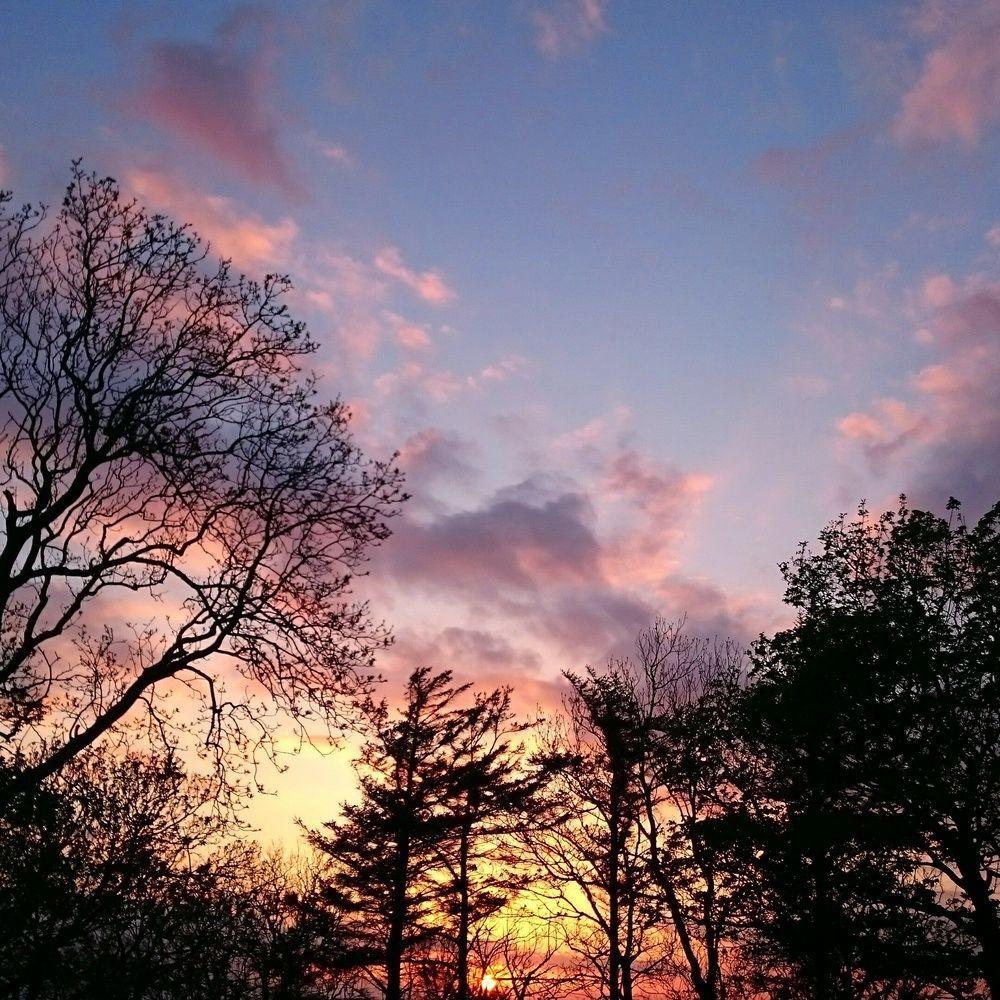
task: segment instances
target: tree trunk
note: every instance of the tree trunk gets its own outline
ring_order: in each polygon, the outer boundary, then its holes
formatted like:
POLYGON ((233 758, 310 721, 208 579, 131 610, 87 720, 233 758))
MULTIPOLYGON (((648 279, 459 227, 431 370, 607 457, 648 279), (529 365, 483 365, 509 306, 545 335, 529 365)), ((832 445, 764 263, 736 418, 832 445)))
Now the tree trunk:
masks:
POLYGON ((623 779, 618 771, 612 770, 609 810, 609 855, 608 878, 609 932, 608 1000, 621 1000, 621 960, 620 947, 621 925, 620 876, 622 789, 623 779))
POLYGON ((392 891, 392 907, 386 951, 386 964, 387 984, 385 1000, 402 1000, 402 980, 401 975, 404 946, 404 938, 407 916, 407 889, 409 862, 409 842, 400 837, 397 854, 392 891))
POLYGON ((470 917, 469 878, 468 869, 470 832, 467 820, 462 826, 460 833, 459 854, 459 923, 457 937, 457 1000, 469 1000, 469 931, 470 917))
POLYGON ((810 956, 810 979, 812 979, 816 1000, 832 1000, 835 995, 833 988, 833 963, 829 952, 832 923, 829 912, 830 902, 828 898, 829 888, 828 881, 829 867, 826 852, 820 849, 811 857, 814 874, 813 889, 813 905, 812 952, 810 956))
MULTIPOLYGON (((699 1000, 719 1000, 718 977, 710 975, 706 978, 693 944, 686 915, 679 898, 665 871, 659 843, 657 821, 651 790, 645 782, 642 791, 648 829, 647 836, 649 848, 650 865, 655 881, 664 895, 674 928, 688 967, 692 986, 699 1000)), ((710 924, 706 920, 706 934, 710 924)))
POLYGON ((958 865, 965 891, 973 909, 973 928, 981 950, 978 957, 984 979, 993 1000, 1000 1000, 1000 917, 995 899, 991 896, 988 885, 982 875, 981 859, 971 839, 965 836, 959 850, 958 865))

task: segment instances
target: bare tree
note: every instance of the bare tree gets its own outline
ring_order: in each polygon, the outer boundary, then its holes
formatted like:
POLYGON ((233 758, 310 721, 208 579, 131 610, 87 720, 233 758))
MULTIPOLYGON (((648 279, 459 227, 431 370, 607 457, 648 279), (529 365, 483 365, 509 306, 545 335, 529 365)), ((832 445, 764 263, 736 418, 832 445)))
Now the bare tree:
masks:
POLYGON ((727 953, 735 949, 735 896, 732 873, 724 853, 706 835, 706 826, 721 814, 727 799, 727 713, 734 693, 740 690, 744 669, 743 652, 731 642, 717 643, 685 634, 684 622, 672 623, 659 620, 637 637, 635 659, 617 662, 608 668, 629 691, 634 713, 630 744, 634 752, 643 816, 641 825, 653 889, 676 939, 675 972, 700 1000, 723 1000, 731 995, 725 977, 727 953))
POLYGON ((577 985, 572 968, 568 964, 566 925, 558 919, 546 919, 537 913, 523 907, 511 910, 481 928, 475 939, 474 952, 483 976, 490 976, 491 993, 514 1000, 559 1000, 572 994, 577 985))
POLYGON ((567 674, 571 689, 565 700, 565 719, 555 721, 546 736, 542 755, 567 762, 557 769, 552 793, 561 814, 559 821, 543 825, 523 838, 524 849, 538 871, 531 888, 544 912, 559 916, 567 928, 566 948, 580 959, 575 975, 582 983, 592 983, 608 1000, 633 1000, 641 981, 655 978, 666 954, 650 891, 649 871, 641 828, 642 802, 634 751, 631 745, 634 715, 629 689, 612 673, 588 668, 583 676, 567 674))
POLYGON ((348 436, 349 410, 341 403, 317 404, 315 383, 299 367, 316 346, 282 303, 289 280, 272 274, 259 283, 233 274, 227 262, 213 265, 195 233, 124 199, 114 181, 86 175, 77 163, 62 206, 51 222, 44 210, 11 208, 9 195, 0 199, 0 744, 9 755, 27 746, 40 751, 7 789, 36 784, 139 710, 161 734, 193 722, 190 704, 198 704, 203 741, 221 758, 227 743, 267 735, 260 712, 273 705, 330 719, 369 678, 373 652, 388 636, 351 597, 351 580, 371 546, 388 535, 386 522, 403 498, 395 466, 365 459, 348 436), (196 696, 178 713, 163 695, 185 687, 196 696), (222 674, 242 679, 223 688, 222 674))

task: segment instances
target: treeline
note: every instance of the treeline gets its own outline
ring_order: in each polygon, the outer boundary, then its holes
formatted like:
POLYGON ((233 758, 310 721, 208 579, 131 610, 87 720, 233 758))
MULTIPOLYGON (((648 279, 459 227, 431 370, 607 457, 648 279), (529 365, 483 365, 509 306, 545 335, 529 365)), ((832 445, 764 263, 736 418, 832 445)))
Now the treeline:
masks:
POLYGON ((428 667, 412 673, 399 705, 377 698, 372 664, 389 635, 351 595, 351 580, 404 498, 396 468, 366 459, 350 441, 346 408, 316 403, 314 383, 298 369, 314 346, 284 309, 282 280, 250 281, 212 263, 194 234, 125 200, 113 183, 77 169, 57 217, 0 199, 0 434, 0 992, 26 1000, 203 998, 465 1000, 470 997, 741 1000, 1000 997, 1000 504, 970 527, 954 502, 943 517, 909 508, 836 520, 782 567, 792 624, 745 647, 689 634, 682 622, 655 622, 637 638, 634 656, 565 674, 565 704, 538 721, 518 718, 508 689, 478 691, 428 667), (253 848, 239 822, 259 754, 272 750, 275 712, 307 734, 359 734, 358 792, 290 858, 253 848))

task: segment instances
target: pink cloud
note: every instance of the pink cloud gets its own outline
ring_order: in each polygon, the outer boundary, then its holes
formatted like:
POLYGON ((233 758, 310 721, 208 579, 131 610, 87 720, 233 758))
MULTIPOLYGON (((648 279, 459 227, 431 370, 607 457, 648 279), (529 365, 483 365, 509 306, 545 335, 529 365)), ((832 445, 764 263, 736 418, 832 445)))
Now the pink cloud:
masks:
POLYGON ((881 469, 886 461, 913 443, 923 440, 928 430, 924 417, 901 400, 888 397, 876 401, 871 411, 850 413, 838 422, 838 429, 843 438, 860 444, 872 465, 881 469))
POLYGON ((528 365, 527 359, 519 355, 509 355, 483 367, 479 374, 479 380, 489 382, 505 381, 513 376, 524 373, 528 365))
POLYGON ((336 144, 322 144, 320 150, 322 155, 328 160, 345 169, 352 169, 356 164, 355 158, 351 152, 344 146, 336 144))
POLYGON ((608 31, 606 16, 609 0, 556 0, 546 8, 534 11, 532 18, 535 29, 534 43, 537 50, 548 59, 553 61, 567 55, 577 53, 587 48, 608 31))
POLYGON ((406 265, 398 248, 394 246, 388 246, 378 251, 374 259, 374 265, 377 271, 398 281, 415 293, 422 300, 430 304, 438 306, 446 304, 455 298, 455 292, 450 288, 441 274, 436 270, 416 271, 406 265))
POLYGON ((469 441, 453 433, 434 427, 427 427, 409 436, 399 450, 399 464, 406 476, 407 491, 412 494, 418 505, 438 507, 431 495, 432 486, 444 481, 452 490, 457 486, 472 483, 477 477, 477 471, 473 465, 473 458, 476 452, 475 446, 469 441))
POLYGON ((287 266, 299 231, 293 219, 287 217, 269 224, 256 213, 241 211, 231 199, 203 192, 164 171, 136 169, 126 173, 125 185, 144 203, 156 210, 191 223, 200 236, 209 241, 215 253, 231 259, 242 267, 267 270, 281 269, 287 266))
POLYGON ((753 161, 752 168, 757 179, 763 183, 793 188, 811 188, 821 182, 822 176, 830 161, 853 148, 859 140, 870 133, 870 125, 850 127, 829 135, 811 144, 800 146, 770 146, 753 161))
POLYGON ((380 306, 388 295, 388 283, 368 263, 339 248, 321 247, 299 257, 295 276, 302 289, 302 296, 312 307, 324 313, 333 324, 333 331, 338 345, 351 365, 358 365, 371 360, 386 337, 386 319, 380 306))
POLYGON ((996 387, 1000 382, 1000 284, 973 277, 959 282, 946 275, 936 275, 924 283, 915 299, 926 312, 918 341, 940 355, 909 377, 907 397, 877 399, 870 408, 846 415, 837 426, 843 442, 856 445, 876 472, 891 471, 895 478, 893 491, 905 490, 921 502, 939 505, 953 494, 980 508, 1000 498, 1000 400, 996 387))
POLYGON ((758 182, 782 191, 795 202, 798 218, 814 231, 814 237, 823 238, 830 225, 840 223, 848 212, 858 203, 864 192, 864 182, 859 181, 855 161, 860 147, 875 131, 873 124, 865 123, 840 130, 811 143, 798 146, 773 146, 764 150, 750 162, 750 171, 758 182))
POLYGON ((394 678, 402 678, 415 668, 424 665, 453 670, 459 682, 472 681, 478 690, 511 685, 515 709, 528 718, 540 707, 551 710, 560 706, 563 690, 561 678, 553 672, 546 672, 544 662, 536 648, 514 641, 497 628, 449 625, 439 629, 405 628, 400 630, 392 647, 380 660, 380 668, 394 678))
POLYGON ((699 501, 713 485, 712 477, 702 473, 686 473, 670 467, 628 448, 612 454, 607 463, 599 493, 601 505, 613 510, 612 520, 617 527, 606 539, 604 557, 605 572, 609 580, 632 587, 640 586, 656 593, 677 566, 677 546, 686 534, 699 501))
POLYGON ((387 310, 382 314, 392 328, 397 344, 405 349, 413 351, 424 351, 430 348, 432 342, 428 329, 425 325, 412 322, 393 312, 387 310))
POLYGON ((477 373, 464 375, 447 369, 433 369, 415 361, 407 361, 394 370, 378 376, 374 382, 375 391, 383 397, 405 394, 420 394, 440 403, 446 402, 464 393, 482 391, 489 385, 505 381, 523 372, 527 365, 526 359, 511 354, 485 366, 477 373))
POLYGON ((146 51, 147 79, 130 107, 161 129, 169 131, 234 168, 252 181, 274 185, 292 193, 299 192, 279 143, 280 119, 272 107, 273 75, 271 70, 274 52, 268 40, 269 24, 267 17, 248 7, 224 21, 209 42, 157 42, 146 51))
MULTIPOLYGON (((444 622, 471 621, 495 635, 518 635, 548 663, 557 666, 580 663, 629 646, 635 633, 659 612, 672 615, 689 612, 695 627, 747 636, 745 609, 707 582, 686 577, 679 572, 677 548, 690 531, 696 507, 713 480, 702 473, 684 473, 639 452, 607 442, 605 427, 587 431, 577 457, 555 444, 552 456, 539 455, 538 464, 548 471, 529 476, 460 508, 430 504, 405 518, 379 558, 378 578, 405 595, 408 608, 417 600, 440 610, 444 622), (565 460, 582 456, 592 472, 588 483, 554 471, 565 460)), ((418 468, 428 454, 436 467, 449 452, 438 433, 428 433, 407 444, 402 462, 414 461, 418 468)), ((445 468, 444 480, 454 479, 445 468)), ((447 490, 454 504, 455 489, 447 490)))
POLYGON ((467 588, 472 586, 489 595, 511 585, 518 590, 532 590, 561 581, 585 582, 599 575, 599 546, 593 531, 594 513, 587 496, 572 491, 557 492, 530 480, 499 491, 481 507, 441 517, 427 524, 410 523, 398 530, 399 540, 394 546, 393 572, 404 578, 418 578, 428 573, 428 582, 467 588))
POLYGON ((893 124, 893 136, 902 143, 931 144, 957 139, 971 147, 979 141, 987 128, 1000 119, 1000 2, 996 0, 980 0, 952 6, 947 17, 941 17, 937 5, 926 6, 916 24, 917 30, 932 38, 935 44, 926 56, 918 79, 903 96, 900 110, 893 124))
POLYGON ((921 291, 922 300, 925 306, 930 309, 940 309, 948 305, 954 300, 956 293, 956 285, 950 276, 946 274, 935 274, 925 279, 921 291))

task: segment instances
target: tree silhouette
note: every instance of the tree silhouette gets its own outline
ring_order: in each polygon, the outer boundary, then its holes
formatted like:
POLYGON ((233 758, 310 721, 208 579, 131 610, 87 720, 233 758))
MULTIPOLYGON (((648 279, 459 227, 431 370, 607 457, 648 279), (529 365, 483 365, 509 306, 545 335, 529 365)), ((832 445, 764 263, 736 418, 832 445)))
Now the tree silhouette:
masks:
POLYGON ((227 743, 267 737, 262 715, 271 705, 333 718, 368 679, 373 651, 386 640, 363 606, 350 602, 351 575, 362 565, 367 548, 387 536, 386 522, 401 498, 399 473, 390 465, 366 460, 350 441, 346 406, 316 403, 314 381, 299 368, 316 346, 283 305, 288 279, 271 275, 259 283, 233 274, 227 263, 212 264, 195 233, 124 199, 113 180, 85 174, 77 163, 63 204, 51 223, 43 209, 11 210, 9 196, 0 196, 0 737, 9 754, 22 748, 31 762, 5 785, 9 792, 38 783, 139 710, 149 715, 152 731, 168 733, 191 718, 172 711, 164 693, 184 687, 202 700, 201 738, 223 758, 227 743), (246 679, 246 689, 222 690, 218 663, 232 662, 246 679), (140 609, 126 616, 119 602, 126 596, 140 609))
POLYGON ((700 1000, 717 1000, 734 995, 734 989, 727 987, 725 966, 735 943, 735 893, 729 859, 706 834, 706 827, 721 815, 727 801, 726 749, 728 711, 742 684, 743 659, 741 650, 730 642, 714 643, 685 634, 684 623, 656 622, 637 637, 635 660, 619 661, 612 668, 630 692, 632 723, 630 739, 641 797, 641 826, 654 893, 674 936, 678 972, 700 1000))
POLYGON ((432 877, 439 866, 438 847, 448 832, 447 810, 453 786, 448 764, 465 723, 465 712, 456 702, 468 689, 453 686, 450 672, 435 674, 423 667, 409 676, 403 708, 395 715, 385 701, 366 703, 364 713, 370 729, 357 766, 362 801, 344 805, 342 819, 326 824, 327 833, 311 832, 309 841, 331 860, 333 900, 351 915, 358 963, 385 967, 385 1000, 401 1000, 404 958, 411 948, 431 938, 437 908, 449 894, 452 887, 432 877))
POLYGON ((470 993, 470 959, 474 930, 503 907, 523 886, 526 876, 518 871, 518 858, 513 848, 514 838, 531 835, 552 812, 546 793, 554 767, 529 760, 522 738, 532 726, 517 721, 511 709, 511 691, 505 688, 478 694, 466 712, 449 760, 443 762, 451 781, 447 810, 447 834, 440 847, 442 863, 452 884, 452 895, 445 901, 444 912, 454 921, 451 933, 455 949, 455 995, 458 1000, 468 1000, 470 993))
POLYGON ((552 789, 559 817, 524 838, 524 848, 538 869, 533 888, 543 907, 555 912, 573 928, 566 945, 583 960, 577 976, 595 983, 601 995, 613 1000, 632 1000, 639 977, 656 978, 665 953, 655 929, 657 922, 644 841, 641 834, 642 798, 637 772, 634 740, 635 704, 629 686, 613 663, 607 671, 590 668, 582 675, 567 673, 570 689, 565 699, 566 719, 551 728, 543 750, 558 765, 552 789))
POLYGON ((550 769, 530 764, 521 738, 529 727, 513 717, 509 689, 499 689, 469 697, 470 685, 454 686, 450 670, 435 674, 423 667, 410 675, 402 708, 394 715, 385 702, 367 702, 364 714, 371 722, 371 736, 363 748, 358 767, 362 802, 344 806, 342 821, 326 824, 330 834, 312 833, 311 842, 332 860, 334 900, 358 916, 359 961, 380 962, 386 969, 386 998, 400 996, 406 956, 429 995, 467 1000, 471 996, 470 965, 476 927, 499 910, 520 887, 511 838, 529 830, 549 809, 544 796, 550 769))
POLYGON ((977 968, 992 996, 1000 996, 1000 941, 996 897, 1000 839, 1000 779, 997 636, 1000 565, 996 507, 969 530, 952 502, 948 519, 907 508, 905 503, 875 519, 863 506, 856 521, 836 520, 821 535, 818 553, 803 546, 794 561, 783 565, 789 603, 799 611, 794 626, 760 643, 743 719, 753 765, 741 769, 754 787, 745 801, 747 828, 760 849, 755 868, 772 914, 763 938, 801 972, 816 996, 883 995, 889 987, 910 996, 915 986, 962 991, 962 974, 977 968))

